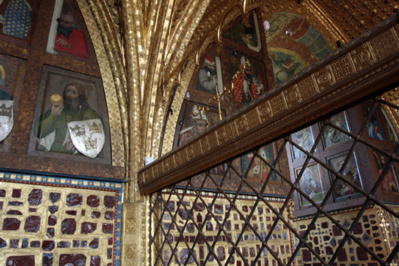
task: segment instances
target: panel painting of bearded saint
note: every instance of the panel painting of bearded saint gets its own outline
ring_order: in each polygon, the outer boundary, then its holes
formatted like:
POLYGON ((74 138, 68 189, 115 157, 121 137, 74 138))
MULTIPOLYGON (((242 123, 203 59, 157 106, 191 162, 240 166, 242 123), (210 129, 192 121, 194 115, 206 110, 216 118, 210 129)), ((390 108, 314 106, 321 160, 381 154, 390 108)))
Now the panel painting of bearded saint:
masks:
POLYGON ((264 75, 264 68, 263 63, 243 54, 238 53, 234 53, 227 48, 224 52, 224 58, 229 60, 226 69, 223 69, 223 76, 226 87, 231 89, 231 100, 234 105, 239 107, 243 105, 246 105, 258 99, 259 96, 265 94, 266 90, 266 85, 264 75))
POLYGON ((60 157, 71 156, 75 159, 80 160, 84 159, 108 162, 110 158, 110 150, 107 111, 101 80, 96 78, 86 76, 51 67, 44 68, 42 77, 38 104, 36 109, 30 149, 31 152, 46 156, 51 152, 52 156, 56 154, 60 157))
POLYGON ((88 52, 88 46, 86 36, 82 28, 84 24, 80 14, 78 13, 76 5, 72 0, 56 0, 49 36, 47 47, 47 52, 56 54, 65 53, 85 58, 87 58, 88 52))

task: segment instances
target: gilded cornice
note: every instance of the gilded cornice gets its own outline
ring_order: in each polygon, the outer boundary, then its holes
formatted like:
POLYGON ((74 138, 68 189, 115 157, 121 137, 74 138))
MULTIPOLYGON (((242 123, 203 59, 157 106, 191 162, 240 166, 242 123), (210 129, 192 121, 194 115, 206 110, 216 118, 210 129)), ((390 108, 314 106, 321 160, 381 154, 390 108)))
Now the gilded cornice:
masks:
POLYGON ((199 138, 180 147, 138 172, 140 188, 143 193, 151 193, 168 186, 223 161, 228 157, 240 154, 252 148, 277 138, 328 114, 335 112, 358 100, 362 99, 399 82, 399 29, 396 16, 392 18, 371 31, 364 34, 357 40, 340 49, 335 51, 327 58, 314 64, 292 80, 280 85, 270 96, 262 96, 260 101, 243 112, 227 119, 224 123, 213 128, 199 138))
POLYGON ((78 0, 78 2, 92 41, 101 73, 107 104, 111 137, 112 157, 112 165, 124 167, 127 160, 128 140, 125 133, 128 131, 127 123, 126 96, 126 79, 123 64, 119 40, 119 35, 114 27, 108 11, 107 6, 104 1, 86 0, 78 0))

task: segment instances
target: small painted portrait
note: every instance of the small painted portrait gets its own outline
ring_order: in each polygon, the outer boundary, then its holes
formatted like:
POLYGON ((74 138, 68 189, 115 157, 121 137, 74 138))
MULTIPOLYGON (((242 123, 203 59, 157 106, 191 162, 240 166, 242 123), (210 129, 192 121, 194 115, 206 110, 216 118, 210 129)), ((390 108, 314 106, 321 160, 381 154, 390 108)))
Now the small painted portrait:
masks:
MULTIPOLYGON (((324 144, 326 148, 343 142, 350 139, 350 136, 331 126, 326 126, 323 132, 323 136, 324 144)), ((343 112, 338 114, 331 117, 330 119, 330 123, 346 131, 349 131, 348 126, 345 115, 343 112)))
POLYGON ((31 29, 32 19, 32 12, 31 1, 25 0, 0 0, 0 29, 3 34, 21 39, 25 39, 29 34, 31 29))
POLYGON ((261 95, 265 93, 265 87, 260 76, 256 72, 249 58, 244 55, 243 54, 240 58, 238 70, 237 70, 232 78, 232 91, 235 102, 247 104, 257 99, 261 95))
MULTIPOLYGON (((375 109, 374 113, 371 115, 370 119, 367 124, 367 133, 370 138, 382 141, 386 141, 385 135, 377 114, 376 109, 375 109)), ((365 116, 369 114, 371 112, 372 108, 371 104, 364 104, 363 107, 363 111, 364 109, 365 116)))
POLYGON ((0 143, 7 138, 7 136, 11 133, 14 123, 14 102, 11 95, 6 91, 1 88, 4 88, 6 84, 5 83, 6 74, 5 69, 1 64, 0 66, 0 143))
POLYGON ((223 38, 230 40, 241 45, 257 52, 259 52, 261 48, 261 44, 259 34, 259 29, 256 14, 254 11, 252 14, 248 14, 243 17, 241 21, 237 22, 229 29, 223 34, 223 38))
POLYGON ((64 71, 53 68, 48 68, 43 77, 42 82, 45 86, 41 92, 44 101, 42 105, 44 109, 36 111, 42 113, 36 120, 34 126, 34 134, 36 139, 35 150, 76 155, 83 155, 92 159, 96 158, 102 151, 105 144, 109 143, 107 130, 105 101, 103 95, 103 91, 100 83, 88 77, 87 79, 69 76, 64 71))
MULTIPOLYGON (((303 129, 292 134, 291 135, 291 140, 300 147, 302 148, 306 151, 310 152, 314 144, 314 141, 311 128, 312 127, 308 127, 303 129)), ((296 159, 306 157, 306 154, 296 147, 292 145, 293 146, 291 146, 293 159, 296 159)))
MULTIPOLYGON (((343 178, 353 183, 359 187, 362 187, 362 184, 360 174, 359 174, 357 165, 354 155, 350 158, 345 168, 346 169, 342 169, 347 155, 342 155, 329 160, 329 165, 337 172, 341 171, 343 178)), ((339 179, 336 184, 334 188, 334 194, 337 199, 343 197, 352 195, 358 192, 349 184, 341 179, 339 179)), ((332 181, 337 177, 332 174, 332 181)))
MULTIPOLYGON (((241 164, 241 173, 244 177, 248 170, 247 178, 249 181, 260 182, 265 181, 270 172, 272 164, 274 163, 273 148, 272 143, 263 147, 258 150, 258 155, 254 157, 254 153, 250 153, 245 155, 240 158, 241 164), (250 169, 247 168, 251 165, 250 169)), ((275 181, 279 180, 278 174, 275 172, 273 172, 270 180, 275 181)))
POLYGON ((47 52, 57 54, 62 53, 66 53, 74 55, 81 57, 87 58, 88 52, 88 47, 86 37, 84 33, 80 27, 80 23, 84 23, 79 21, 78 21, 76 13, 72 7, 72 3, 70 3, 70 0, 57 0, 55 6, 53 15, 53 19, 49 35, 48 43, 47 48, 47 52))
MULTIPOLYGON (((317 165, 313 165, 306 168, 299 183, 300 183, 300 187, 303 192, 311 199, 317 203, 317 202, 321 202, 324 198, 325 195, 322 183, 319 167, 317 165)), ((310 205, 310 203, 307 199, 302 196, 300 196, 301 207, 302 206, 310 205)), ((298 176, 300 172, 301 169, 296 169, 296 175, 298 176)))
MULTIPOLYGON (((383 191, 388 192, 399 192, 399 188, 398 181, 394 171, 392 166, 393 165, 389 166, 388 170, 385 174, 381 183, 381 187, 383 191)), ((381 175, 383 173, 384 169, 386 166, 388 161, 386 157, 386 156, 375 151, 373 151, 374 157, 376 161, 378 173, 381 175)))
POLYGON ((181 131, 180 130, 179 146, 185 144, 205 132, 208 126, 207 116, 204 110, 200 109, 201 108, 197 105, 193 105, 191 116, 192 126, 186 128, 181 131))
POLYGON ((216 94, 216 90, 223 91, 223 86, 222 82, 221 73, 220 58, 212 56, 208 52, 205 56, 203 65, 199 71, 196 88, 197 90, 202 91, 213 94, 216 94))
POLYGON ((181 129, 179 133, 178 139, 177 146, 183 145, 196 138, 206 131, 209 127, 214 125, 219 122, 218 117, 217 109, 212 107, 205 108, 206 106, 198 103, 190 102, 186 101, 183 105, 182 111, 184 110, 180 119, 181 129))

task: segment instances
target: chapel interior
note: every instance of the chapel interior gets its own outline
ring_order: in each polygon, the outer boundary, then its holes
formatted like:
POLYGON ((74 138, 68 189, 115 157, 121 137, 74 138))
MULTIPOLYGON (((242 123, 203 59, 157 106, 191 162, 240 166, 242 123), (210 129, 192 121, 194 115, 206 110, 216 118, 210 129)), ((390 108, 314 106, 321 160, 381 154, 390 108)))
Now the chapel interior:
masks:
POLYGON ((141 0, 0 0, 0 265, 26 266, 43 265, 303 265, 399 265, 399 0, 286 0, 141 0))

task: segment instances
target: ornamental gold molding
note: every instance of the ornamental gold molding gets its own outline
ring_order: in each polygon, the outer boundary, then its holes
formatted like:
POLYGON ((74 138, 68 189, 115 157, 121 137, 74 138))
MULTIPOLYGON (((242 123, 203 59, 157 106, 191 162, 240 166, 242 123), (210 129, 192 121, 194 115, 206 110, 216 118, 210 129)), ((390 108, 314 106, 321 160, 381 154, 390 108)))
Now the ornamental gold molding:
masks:
POLYGON ((140 191, 144 193, 154 192, 223 161, 227 156, 232 157, 259 145, 275 139, 323 116, 334 112, 359 100, 384 89, 388 86, 399 82, 399 34, 397 17, 392 17, 374 29, 361 35, 358 39, 335 51, 327 58, 318 62, 290 81, 280 85, 271 95, 261 97, 257 104, 250 105, 247 110, 228 119, 222 124, 209 131, 199 139, 193 141, 181 147, 139 171, 139 181, 140 191), (227 131, 237 133, 236 137, 226 134, 227 131))

